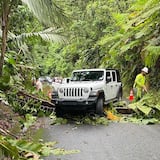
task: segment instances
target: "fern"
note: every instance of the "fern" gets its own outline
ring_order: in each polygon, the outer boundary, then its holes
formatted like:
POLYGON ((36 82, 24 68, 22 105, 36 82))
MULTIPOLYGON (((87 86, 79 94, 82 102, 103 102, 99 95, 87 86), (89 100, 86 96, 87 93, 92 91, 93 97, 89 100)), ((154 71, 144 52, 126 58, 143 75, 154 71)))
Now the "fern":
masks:
POLYGON ((104 45, 111 44, 115 42, 116 41, 120 40, 123 36, 122 34, 118 33, 113 36, 113 35, 108 36, 110 35, 107 35, 103 37, 102 36, 102 40, 101 38, 99 42, 98 43, 98 44, 103 46, 104 45))
POLYGON ((151 27, 152 26, 146 26, 142 28, 139 32, 135 34, 135 38, 138 39, 148 35, 152 32, 151 27))
POLYGON ((157 60, 160 55, 160 46, 152 46, 148 45, 145 49, 146 50, 145 59, 145 63, 146 65, 151 67, 155 64, 157 60))
POLYGON ((131 42, 127 44, 122 47, 121 46, 121 51, 122 53, 125 52, 130 49, 134 49, 132 48, 136 46, 139 44, 139 41, 137 40, 133 41, 131 41, 131 42))
POLYGON ((136 0, 135 2, 130 9, 130 10, 134 10, 139 12, 139 14, 143 13, 144 12, 155 5, 156 4, 158 4, 156 3, 160 1, 158 0, 136 0))
POLYGON ((135 27, 136 26, 137 26, 143 23, 147 20, 152 16, 155 14, 157 14, 158 11, 159 13, 160 8, 160 4, 157 5, 151 9, 150 9, 147 11, 141 14, 136 18, 130 21, 129 24, 130 27, 128 29, 132 27, 133 23, 135 27))
POLYGON ((129 20, 129 18, 128 13, 120 13, 122 14, 118 13, 113 13, 113 15, 112 13, 113 17, 116 21, 116 25, 122 28, 120 29, 122 30, 126 30, 127 26, 126 28, 126 24, 129 20))

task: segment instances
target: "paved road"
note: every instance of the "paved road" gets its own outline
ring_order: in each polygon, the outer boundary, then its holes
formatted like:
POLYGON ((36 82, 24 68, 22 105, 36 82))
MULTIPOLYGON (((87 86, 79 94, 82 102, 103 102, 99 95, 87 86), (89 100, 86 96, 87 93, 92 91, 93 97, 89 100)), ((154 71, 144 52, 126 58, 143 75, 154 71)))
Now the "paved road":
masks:
POLYGON ((139 125, 128 123, 111 123, 107 126, 99 125, 101 126, 83 125, 77 126, 73 124, 69 124, 56 126, 57 125, 51 126, 48 130, 47 128, 45 136, 46 140, 54 141, 58 141, 59 143, 56 147, 64 148, 68 150, 71 149, 79 149, 81 153, 56 157, 52 156, 45 159, 48 160, 105 160, 160 160, 160 125, 139 125))

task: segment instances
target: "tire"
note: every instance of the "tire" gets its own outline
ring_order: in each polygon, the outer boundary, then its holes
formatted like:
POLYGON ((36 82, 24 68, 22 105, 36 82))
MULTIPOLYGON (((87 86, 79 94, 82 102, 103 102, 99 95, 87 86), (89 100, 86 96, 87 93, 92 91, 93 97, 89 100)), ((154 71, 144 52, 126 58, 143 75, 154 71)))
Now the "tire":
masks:
POLYGON ((117 98, 116 102, 117 100, 117 102, 122 101, 122 95, 123 97, 122 93, 122 89, 119 89, 117 96, 116 100, 117 98))
POLYGON ((62 117, 63 115, 63 111, 60 107, 56 107, 55 110, 56 116, 58 117, 62 117))
POLYGON ((101 116, 104 115, 104 107, 103 98, 98 98, 96 105, 96 113, 101 116))
POLYGON ((122 100, 122 92, 120 90, 117 96, 117 100, 118 102, 122 100))

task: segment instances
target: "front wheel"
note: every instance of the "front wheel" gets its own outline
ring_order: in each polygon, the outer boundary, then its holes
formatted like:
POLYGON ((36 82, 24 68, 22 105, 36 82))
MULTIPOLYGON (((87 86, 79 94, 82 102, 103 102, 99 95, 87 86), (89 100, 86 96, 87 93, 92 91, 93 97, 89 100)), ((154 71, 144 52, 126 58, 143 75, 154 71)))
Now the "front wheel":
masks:
POLYGON ((63 111, 60 107, 56 107, 55 110, 56 116, 58 117, 62 117, 63 115, 63 111))
POLYGON ((104 107, 103 98, 98 98, 96 105, 96 113, 100 115, 103 115, 104 113, 104 107))

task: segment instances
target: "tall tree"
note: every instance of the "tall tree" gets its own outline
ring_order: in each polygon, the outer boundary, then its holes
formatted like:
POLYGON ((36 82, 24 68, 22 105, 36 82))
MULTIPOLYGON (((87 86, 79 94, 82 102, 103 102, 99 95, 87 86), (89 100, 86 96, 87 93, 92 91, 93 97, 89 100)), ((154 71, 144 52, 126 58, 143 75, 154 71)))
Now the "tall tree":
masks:
POLYGON ((4 60, 6 48, 7 35, 8 31, 8 26, 9 22, 8 17, 10 13, 11 8, 13 1, 7 0, 2 0, 1 5, 2 9, 1 7, 2 17, 1 23, 2 31, 2 42, 1 49, 0 64, 0 76, 2 76, 2 72, 3 68, 4 60))
MULTIPOLYGON (((56 5, 55 1, 49 0, 22 0, 29 8, 40 21, 48 27, 53 26, 51 27, 55 26, 57 28, 61 26, 65 23, 66 23, 66 17, 63 11, 60 7, 56 5)), ((2 19, 1 19, 2 37, 1 51, 0 62, 0 77, 2 76, 3 72, 4 59, 6 50, 7 43, 7 39, 9 23, 9 16, 14 5, 15 5, 20 1, 18 0, 1 0, 0 11, 1 9, 1 15, 2 19)), ((37 33, 35 34, 41 35, 41 33, 37 33)), ((45 38, 44 35, 43 37, 45 38)))

